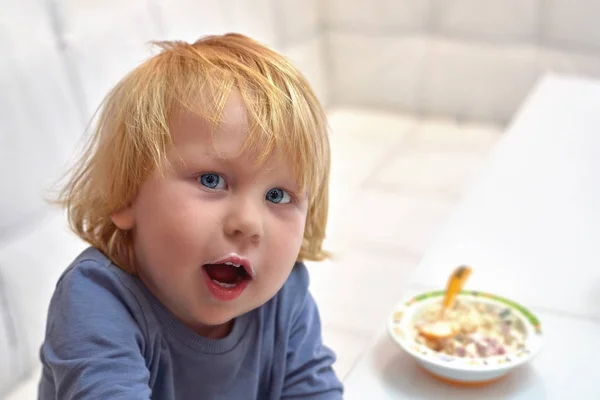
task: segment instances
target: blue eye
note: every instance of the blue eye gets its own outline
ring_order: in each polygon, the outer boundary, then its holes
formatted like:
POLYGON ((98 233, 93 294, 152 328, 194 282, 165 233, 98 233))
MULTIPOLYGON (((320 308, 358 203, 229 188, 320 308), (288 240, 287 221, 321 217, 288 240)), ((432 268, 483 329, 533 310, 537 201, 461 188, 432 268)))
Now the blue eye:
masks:
POLYGON ((200 175, 199 180, 202 185, 210 189, 225 189, 226 185, 225 184, 225 180, 220 175, 213 173, 209 173, 200 175))
POLYGON ((282 204, 289 203, 291 200, 289 193, 282 189, 276 188, 272 189, 271 189, 267 192, 266 199, 271 202, 278 204, 282 204))

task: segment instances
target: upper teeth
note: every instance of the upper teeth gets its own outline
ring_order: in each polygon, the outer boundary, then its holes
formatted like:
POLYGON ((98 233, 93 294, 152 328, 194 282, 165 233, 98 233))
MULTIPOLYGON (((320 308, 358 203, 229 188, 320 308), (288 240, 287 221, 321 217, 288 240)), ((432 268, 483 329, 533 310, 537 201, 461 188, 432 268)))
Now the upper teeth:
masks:
POLYGON ((241 265, 235 264, 231 262, 226 262, 223 264, 232 266, 237 267, 241 267, 241 265))

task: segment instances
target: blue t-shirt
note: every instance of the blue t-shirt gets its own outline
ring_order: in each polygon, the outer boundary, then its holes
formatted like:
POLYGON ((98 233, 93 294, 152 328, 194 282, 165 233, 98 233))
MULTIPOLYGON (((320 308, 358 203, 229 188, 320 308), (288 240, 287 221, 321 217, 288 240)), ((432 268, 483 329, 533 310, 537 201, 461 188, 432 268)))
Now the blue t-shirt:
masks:
POLYGON ((38 399, 122 399, 126 400, 143 399, 175 400, 198 399, 281 399, 286 398, 341 399, 343 388, 332 368, 336 356, 321 342, 321 326, 316 305, 308 290, 308 275, 305 265, 297 263, 283 287, 273 298, 262 306, 237 318, 229 335, 222 339, 208 339, 200 336, 183 324, 147 290, 140 280, 117 267, 95 248, 89 248, 80 255, 60 278, 50 305, 45 339, 40 352, 43 368, 38 399))

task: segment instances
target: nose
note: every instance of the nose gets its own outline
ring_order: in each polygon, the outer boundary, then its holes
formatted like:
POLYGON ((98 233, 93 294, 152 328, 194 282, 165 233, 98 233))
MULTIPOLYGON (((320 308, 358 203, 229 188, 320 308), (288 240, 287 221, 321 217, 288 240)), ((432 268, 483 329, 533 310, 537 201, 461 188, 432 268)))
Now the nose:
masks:
POLYGON ((263 235, 264 229, 263 213, 259 203, 245 196, 240 196, 230 203, 228 213, 224 225, 225 234, 230 237, 240 240, 245 240, 253 242, 258 242, 263 235))

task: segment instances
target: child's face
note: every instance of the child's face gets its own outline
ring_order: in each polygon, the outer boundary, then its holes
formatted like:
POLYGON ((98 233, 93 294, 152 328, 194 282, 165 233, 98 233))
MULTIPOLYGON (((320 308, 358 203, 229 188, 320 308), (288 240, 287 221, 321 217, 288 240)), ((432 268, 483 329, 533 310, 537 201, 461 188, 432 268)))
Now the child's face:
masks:
POLYGON ((174 120, 172 126, 174 146, 167 156, 172 166, 161 175, 159 171, 152 172, 141 188, 131 207, 113 215, 113 222, 122 229, 132 229, 137 270, 142 280, 167 308, 186 324, 205 336, 220 336, 218 328, 226 329, 232 319, 263 304, 276 294, 287 278, 296 260, 302 242, 307 212, 307 199, 304 193, 298 193, 295 177, 283 154, 275 151, 263 166, 258 167, 251 152, 239 153, 247 134, 246 113, 238 96, 232 96, 225 110, 224 123, 211 142, 211 135, 200 117, 187 112, 174 120), (237 256, 247 259, 246 267, 205 265, 209 263, 243 263, 237 256))

